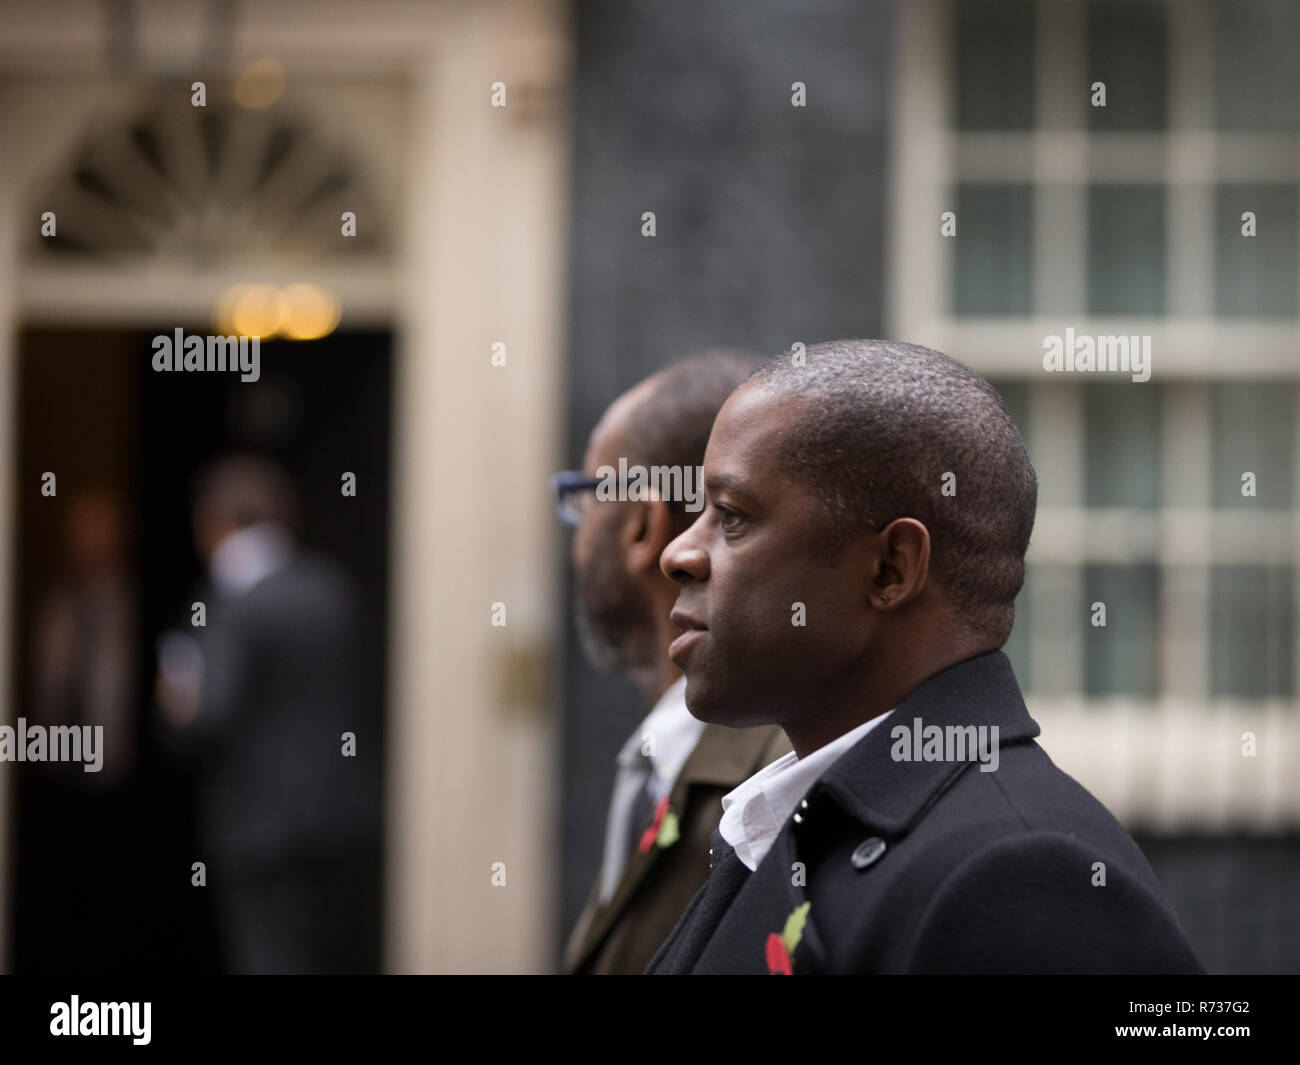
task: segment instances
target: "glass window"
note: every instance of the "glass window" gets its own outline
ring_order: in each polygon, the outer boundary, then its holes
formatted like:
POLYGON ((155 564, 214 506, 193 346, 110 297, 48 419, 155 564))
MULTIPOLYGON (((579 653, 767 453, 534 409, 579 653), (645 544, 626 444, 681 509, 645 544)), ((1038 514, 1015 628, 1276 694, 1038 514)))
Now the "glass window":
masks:
POLYGON ((1160 480, 1161 458, 1160 387, 1151 383, 1122 380, 1083 384, 1085 436, 1084 456, 1086 505, 1093 507, 1157 507, 1161 501, 1160 480))
POLYGON ((1230 509, 1287 509, 1294 505, 1294 480, 1296 385, 1286 381, 1268 382, 1224 382, 1211 385, 1213 480, 1211 495, 1214 507, 1230 509), (1255 497, 1242 496, 1242 475, 1247 472, 1255 474, 1255 497))
POLYGON ((1028 314, 1032 307, 1033 186, 1028 185, 992 185, 970 184, 957 187, 957 235, 955 239, 954 301, 957 314, 965 315, 1007 315, 1028 314))
POLYGON ((1154 563, 1124 565, 1087 565, 1084 569, 1084 600, 1087 613, 1084 626, 1086 692, 1091 696, 1130 695, 1154 697, 1159 680, 1158 603, 1160 573, 1154 563), (1092 621, 1097 603, 1105 605, 1105 627, 1094 626, 1092 621))
POLYGON ((1296 62, 1300 34, 1300 5, 1294 0, 1220 0, 1215 6, 1214 48, 1216 56, 1214 73, 1217 127, 1227 130, 1297 131, 1298 124, 1297 100, 1300 96, 1300 63, 1296 62))
POLYGON ((1165 188, 1151 185, 1093 185, 1088 190, 1088 302, 1090 314, 1163 315, 1165 303, 1165 188))
POLYGON ((1034 4, 1017 0, 996 0, 989 2, 957 3, 955 10, 955 68, 953 112, 959 129, 1028 129, 1033 125, 1035 36, 1034 31, 1034 4))
POLYGON ((1161 130, 1167 125, 1166 89, 1168 74, 1168 35, 1164 5, 1150 2, 1117 2, 1103 0, 1087 5, 1087 79, 1089 126, 1096 130, 1161 130), (1093 107, 1091 85, 1103 81, 1106 91, 1106 107, 1093 107))
POLYGON ((1213 568, 1211 584, 1211 689, 1214 695, 1255 697, 1288 696, 1294 692, 1295 615, 1294 610, 1294 568, 1271 566, 1220 566, 1213 568))
POLYGON ((1216 311, 1219 315, 1276 316, 1295 317, 1297 310, 1297 203, 1300 193, 1295 185, 1221 185, 1216 190, 1215 238, 1216 311), (1244 236, 1242 216, 1246 211, 1254 214, 1255 236, 1244 236))

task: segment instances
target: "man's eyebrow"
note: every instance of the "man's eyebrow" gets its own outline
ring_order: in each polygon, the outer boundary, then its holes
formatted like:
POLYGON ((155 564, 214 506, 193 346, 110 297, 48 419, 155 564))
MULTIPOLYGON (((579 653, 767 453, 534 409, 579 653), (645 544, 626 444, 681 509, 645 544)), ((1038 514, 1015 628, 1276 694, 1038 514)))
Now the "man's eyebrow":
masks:
POLYGON ((721 491, 726 491, 746 502, 756 505, 760 503, 758 497, 743 484, 735 475, 726 473, 714 473, 705 478, 705 489, 710 496, 714 496, 721 491))

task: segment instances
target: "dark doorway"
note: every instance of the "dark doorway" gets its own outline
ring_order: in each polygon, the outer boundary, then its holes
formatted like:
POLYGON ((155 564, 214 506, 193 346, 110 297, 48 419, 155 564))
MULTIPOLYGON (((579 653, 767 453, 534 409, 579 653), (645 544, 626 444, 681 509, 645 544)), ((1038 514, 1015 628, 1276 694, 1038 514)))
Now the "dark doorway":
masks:
MULTIPOLYGON (((12 855, 14 972, 65 975, 221 971, 222 957, 207 894, 189 883, 196 842, 191 782, 159 743, 153 695, 156 639, 184 610, 200 570, 191 535, 190 494, 195 474, 214 458, 233 451, 254 451, 274 458, 292 474, 303 500, 304 546, 328 555, 350 572, 363 592, 364 684, 379 752, 383 750, 389 522, 391 335, 386 331, 338 333, 312 342, 263 341, 260 380, 246 383, 229 372, 154 372, 152 337, 173 332, 174 323, 151 330, 24 330, 19 340, 14 685, 15 717, 33 717, 41 689, 41 617, 69 573, 68 531, 81 500, 106 498, 122 517, 125 547, 121 565, 129 595, 130 700, 122 747, 132 747, 131 763, 115 783, 89 786, 73 768, 17 764, 12 855), (344 473, 356 474, 356 495, 346 498, 340 490, 344 473), (47 472, 56 475, 54 495, 41 492, 47 472)), ((359 915, 374 932, 375 967, 379 962, 381 856, 372 869, 374 913, 359 915)))

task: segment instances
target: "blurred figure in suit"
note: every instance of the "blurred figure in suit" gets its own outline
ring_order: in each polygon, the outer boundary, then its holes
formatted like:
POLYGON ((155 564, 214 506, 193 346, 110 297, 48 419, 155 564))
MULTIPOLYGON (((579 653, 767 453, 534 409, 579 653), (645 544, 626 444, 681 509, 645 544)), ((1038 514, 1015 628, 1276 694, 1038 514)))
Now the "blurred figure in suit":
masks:
POLYGON ((67 787, 101 795, 122 789, 136 759, 135 595, 126 569, 124 522, 119 500, 106 492, 87 492, 74 499, 66 526, 67 576, 43 598, 36 630, 36 665, 32 717, 41 724, 103 727, 102 767, 96 772, 85 773, 81 764, 44 763, 67 787))
POLYGON ((145 809, 138 774, 137 598, 129 566, 127 520, 118 495, 98 488, 75 495, 64 519, 62 565, 51 586, 40 595, 33 629, 31 697, 26 716, 44 728, 84 728, 96 736, 97 771, 86 772, 92 761, 45 761, 25 763, 21 795, 26 808, 19 827, 22 873, 18 890, 22 920, 42 929, 19 947, 23 965, 50 972, 73 967, 81 973, 111 973, 138 949, 137 931, 119 915, 139 903, 140 871, 121 869, 119 837, 123 827, 137 823, 145 809), (95 891, 86 891, 86 870, 115 870, 97 877, 95 891), (78 846, 65 846, 69 826, 76 826, 78 846), (83 918, 71 926, 60 915, 76 912, 83 918))
POLYGON ((652 709, 619 751, 601 866, 587 904, 569 938, 564 967, 574 974, 641 973, 708 875, 710 838, 722 814, 721 798, 750 775, 790 750, 777 726, 740 730, 698 721, 686 710, 684 677, 668 658, 668 647, 679 634, 669 617, 678 589, 659 569, 661 550, 693 522, 703 501, 702 486, 693 481, 698 499, 600 499, 597 490, 603 469, 662 466, 698 472, 715 415, 729 395, 758 365, 751 357, 719 351, 684 360, 643 381, 614 401, 591 434, 582 470, 556 477, 561 517, 576 529, 572 549, 577 585, 578 628, 586 656, 600 668, 624 673, 640 687, 652 709))
POLYGON ((194 499, 194 531, 198 552, 207 569, 208 583, 196 600, 206 608, 205 624, 196 626, 192 609, 188 634, 168 633, 159 643, 158 699, 180 749, 194 760, 198 798, 199 834, 219 931, 231 971, 265 973, 365 972, 378 970, 378 861, 381 813, 378 729, 360 701, 359 600, 350 578, 333 562, 298 547, 299 505, 293 483, 284 471, 264 458, 241 456, 219 461, 200 478, 194 499))

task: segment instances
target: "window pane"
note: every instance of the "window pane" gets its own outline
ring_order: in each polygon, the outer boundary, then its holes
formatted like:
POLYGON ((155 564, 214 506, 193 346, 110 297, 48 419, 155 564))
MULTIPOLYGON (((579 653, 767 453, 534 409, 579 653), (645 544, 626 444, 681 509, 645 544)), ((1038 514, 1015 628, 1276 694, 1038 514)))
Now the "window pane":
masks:
POLYGON ((1217 188, 1216 199, 1216 310, 1221 315, 1293 316, 1297 313, 1297 200, 1300 192, 1295 185, 1224 185, 1217 188), (1256 236, 1242 235, 1242 214, 1248 211, 1255 215, 1256 236))
POLYGON ((1213 568, 1211 586, 1211 689, 1214 695, 1260 697, 1292 695, 1294 688, 1295 623, 1293 583, 1296 571, 1289 567, 1247 566, 1221 566, 1213 568))
POLYGON ((1086 505, 1094 507, 1156 507, 1161 501, 1160 482, 1161 438, 1160 407, 1161 389, 1148 382, 1109 381, 1084 384, 1085 446, 1084 452, 1086 505))
POLYGON ((1300 38, 1300 5, 1294 0, 1220 0, 1215 6, 1215 80, 1218 127, 1229 130, 1262 130, 1295 131, 1298 127, 1297 100, 1300 96, 1300 63, 1296 62, 1300 38))
POLYGON ((956 77, 954 81, 956 126, 962 129, 1029 129, 1033 122, 1034 4, 1025 2, 996 2, 957 3, 955 8, 954 35, 956 77))
POLYGON ((1159 574, 1155 564, 1087 565, 1084 570, 1085 603, 1088 613, 1084 628, 1085 654, 1085 682, 1089 696, 1132 695, 1151 697, 1156 694, 1159 672, 1157 611, 1159 574), (1092 622, 1096 602, 1105 604, 1105 627, 1095 627, 1092 622))
POLYGON ((1098 185, 1090 187, 1088 193, 1088 268, 1089 312, 1099 314, 1163 314, 1165 302, 1165 189, 1159 186, 1098 185))
POLYGON ((1099 130, 1158 130, 1166 127, 1167 43, 1168 33, 1163 5, 1144 2, 1114 2, 1104 1, 1089 3, 1087 15, 1087 76, 1090 127, 1099 130), (1100 81, 1106 86, 1106 107, 1091 107, 1091 85, 1100 81))
POLYGON ((1032 308, 1033 187, 1028 185, 962 185, 957 188, 957 235, 955 240, 954 302, 957 314, 1028 314, 1032 308))
POLYGON ((1293 506, 1295 435, 1296 386, 1288 381, 1219 383, 1211 386, 1213 469, 1212 499, 1216 507, 1230 509, 1287 509, 1293 506), (1242 475, 1247 472, 1255 473, 1255 497, 1242 496, 1242 475))

